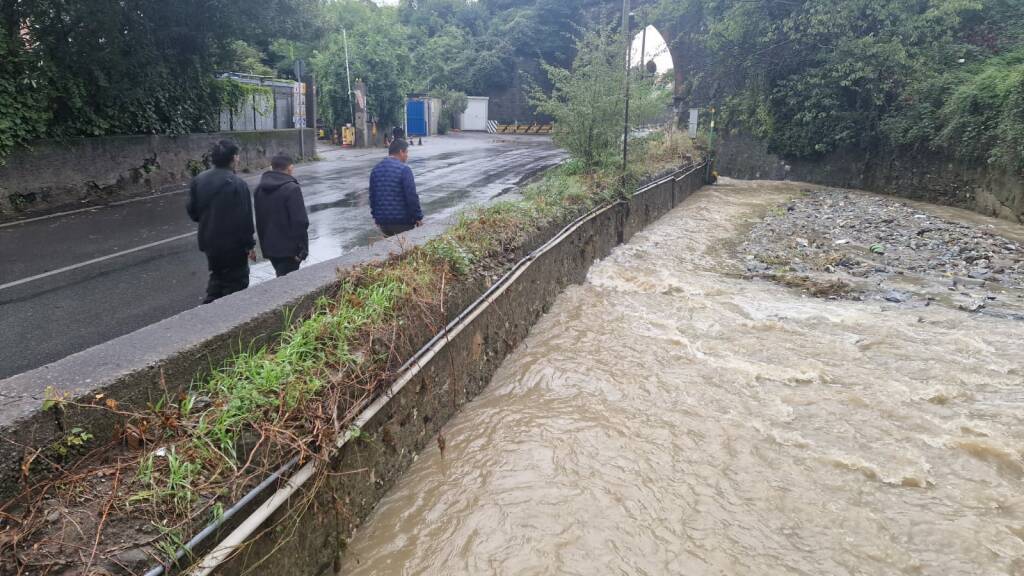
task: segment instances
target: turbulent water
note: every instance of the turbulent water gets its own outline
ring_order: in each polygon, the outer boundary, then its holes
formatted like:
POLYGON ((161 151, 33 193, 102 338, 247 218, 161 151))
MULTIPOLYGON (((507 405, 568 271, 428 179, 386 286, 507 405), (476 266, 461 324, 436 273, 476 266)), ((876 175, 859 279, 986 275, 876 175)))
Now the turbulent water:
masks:
POLYGON ((969 314, 946 307, 908 308, 881 303, 821 300, 765 281, 745 280, 733 249, 759 214, 798 191, 788 184, 729 183, 701 192, 593 267, 585 285, 569 288, 500 370, 489 388, 447 425, 444 457, 435 446, 423 454, 351 543, 340 574, 520 575, 543 574, 809 574, 903 574, 954 575, 1024 574, 1024 328, 1020 322, 969 314))

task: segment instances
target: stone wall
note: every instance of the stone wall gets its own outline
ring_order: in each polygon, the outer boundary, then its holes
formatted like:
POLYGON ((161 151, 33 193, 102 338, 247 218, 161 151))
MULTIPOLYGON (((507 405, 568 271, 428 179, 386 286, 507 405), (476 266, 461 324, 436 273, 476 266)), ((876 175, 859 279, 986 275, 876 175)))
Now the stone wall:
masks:
POLYGON ((744 179, 789 179, 845 188, 854 188, 966 208, 1012 221, 1024 222, 1024 176, 1002 169, 965 164, 938 153, 890 153, 873 156, 862 150, 842 150, 814 160, 799 159, 787 160, 768 152, 764 143, 748 135, 734 134, 721 137, 716 146, 716 169, 721 175, 744 179))
MULTIPOLYGON (((300 157, 300 131, 292 129, 257 132, 212 133, 177 136, 152 135, 86 138, 67 141, 39 141, 13 152, 0 167, 0 221, 137 197, 183 187, 197 170, 203 169, 210 145, 220 138, 234 138, 241 146, 241 170, 258 170, 268 166, 271 157, 280 151, 300 157)), ((313 157, 315 143, 312 130, 303 130, 305 156, 313 157)))

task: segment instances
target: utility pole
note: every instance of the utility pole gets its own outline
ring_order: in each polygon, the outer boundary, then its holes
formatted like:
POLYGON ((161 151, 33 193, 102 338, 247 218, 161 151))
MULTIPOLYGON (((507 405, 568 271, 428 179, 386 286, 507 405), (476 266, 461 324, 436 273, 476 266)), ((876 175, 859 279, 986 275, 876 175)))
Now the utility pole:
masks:
POLYGON ((632 38, 631 37, 631 23, 630 0, 623 0, 623 20, 622 27, 625 40, 625 105, 622 172, 623 183, 625 192, 626 177, 628 164, 629 117, 630 79, 632 38))
POLYGON ((348 98, 350 105, 350 116, 352 119, 353 125, 355 125, 355 117, 354 106, 352 96, 351 77, 349 63, 349 56, 347 40, 347 32, 343 27, 343 38, 345 55, 346 65, 346 70, 348 94, 348 98))
POLYGON ((304 132, 305 124, 300 124, 298 119, 307 117, 299 114, 298 107, 300 104, 304 106, 303 113, 308 115, 308 102, 302 100, 302 96, 303 92, 301 88, 306 79, 306 62, 301 59, 297 59, 293 62, 295 77, 298 84, 297 92, 293 92, 293 118, 298 129, 300 154, 300 158, 304 160, 306 157, 306 153, 304 143, 304 132))

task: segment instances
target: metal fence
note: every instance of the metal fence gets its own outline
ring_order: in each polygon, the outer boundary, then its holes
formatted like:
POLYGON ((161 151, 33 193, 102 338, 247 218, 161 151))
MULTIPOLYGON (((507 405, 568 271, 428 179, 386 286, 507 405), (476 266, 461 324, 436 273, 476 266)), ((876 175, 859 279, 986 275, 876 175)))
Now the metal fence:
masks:
POLYGON ((261 86, 270 89, 270 94, 253 93, 251 102, 244 102, 239 109, 225 109, 220 112, 220 131, 259 131, 295 128, 294 116, 295 106, 295 88, 296 82, 283 80, 274 80, 239 74, 229 74, 224 76, 241 83, 261 86))

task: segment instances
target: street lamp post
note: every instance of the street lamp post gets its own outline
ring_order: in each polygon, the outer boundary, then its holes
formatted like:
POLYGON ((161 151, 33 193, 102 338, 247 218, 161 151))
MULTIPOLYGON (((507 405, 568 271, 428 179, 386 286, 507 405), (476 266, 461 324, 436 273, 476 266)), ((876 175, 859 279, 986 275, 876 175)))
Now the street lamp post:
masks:
POLYGON ((628 162, 629 118, 631 52, 632 43, 631 34, 631 23, 630 0, 623 0, 623 20, 622 27, 625 38, 625 106, 624 125, 622 178, 625 191, 628 162))
POLYGON ((347 38, 347 31, 343 27, 343 39, 345 56, 347 84, 348 92, 348 99, 350 106, 350 115, 353 125, 355 125, 355 116, 354 105, 352 100, 353 94, 351 84, 351 77, 349 63, 349 56, 347 38))
POLYGON ((645 79, 647 71, 646 66, 647 66, 646 53, 646 46, 647 26, 645 25, 642 31, 641 50, 640 67, 641 65, 640 72, 641 79, 645 79))

